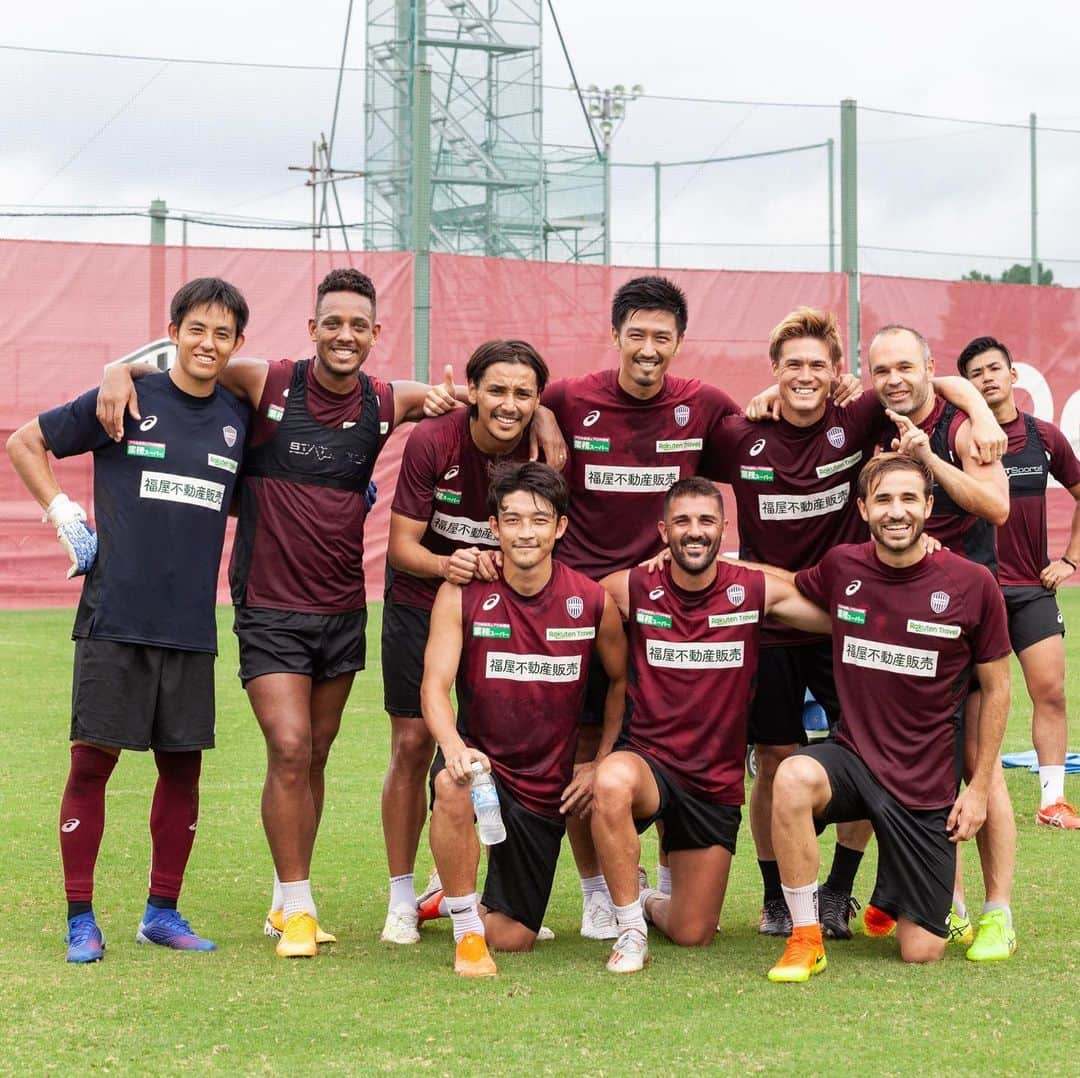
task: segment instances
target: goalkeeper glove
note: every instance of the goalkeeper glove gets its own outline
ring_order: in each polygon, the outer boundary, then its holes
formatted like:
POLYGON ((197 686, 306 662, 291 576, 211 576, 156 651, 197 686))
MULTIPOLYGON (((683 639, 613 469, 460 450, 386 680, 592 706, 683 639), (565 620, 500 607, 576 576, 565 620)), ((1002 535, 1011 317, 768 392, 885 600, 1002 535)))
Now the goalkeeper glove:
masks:
POLYGON ((87 523, 87 514, 78 504, 72 501, 63 493, 59 493, 50 503, 46 511, 46 519, 56 527, 58 539, 70 557, 71 563, 66 575, 68 579, 88 573, 95 563, 98 545, 97 536, 87 523))

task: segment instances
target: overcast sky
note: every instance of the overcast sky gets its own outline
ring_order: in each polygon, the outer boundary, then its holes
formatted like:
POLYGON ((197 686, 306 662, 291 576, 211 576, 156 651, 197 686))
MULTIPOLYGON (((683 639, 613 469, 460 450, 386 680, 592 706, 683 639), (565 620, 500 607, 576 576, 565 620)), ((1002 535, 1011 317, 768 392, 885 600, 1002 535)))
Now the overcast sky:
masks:
MULTIPOLYGON (((865 271, 955 277, 968 268, 997 272, 1030 252, 1027 114, 1037 112, 1041 125, 1080 129, 1080 94, 1074 72, 1080 8, 1066 2, 1016 3, 911 0, 903 5, 798 0, 736 5, 698 0, 556 0, 556 8, 581 83, 643 83, 649 96, 632 104, 614 143, 615 160, 643 162, 738 154, 839 138, 838 101, 850 96, 866 107, 1017 124, 1018 128, 993 128, 860 112, 860 238, 865 271), (661 100, 651 95, 825 105, 829 108, 783 108, 661 100), (893 252, 886 248, 958 253, 954 256, 893 252)), ((96 3, 8 4, 0 30, 0 45, 265 64, 324 66, 320 71, 110 60, 0 49, 0 211, 84 205, 143 207, 159 196, 174 208, 301 222, 310 216, 310 195, 287 166, 307 164, 312 140, 329 127, 348 0, 315 0, 281 7, 287 18, 252 0, 159 4, 100 0, 96 3)), ((666 171, 662 188, 664 260, 668 265, 824 269, 828 258, 825 154, 817 151, 760 161, 666 171)), ((1039 141, 1040 249, 1060 281, 1080 286, 1080 134, 1045 133, 1039 141)), ((615 171, 614 260, 629 263, 651 259, 653 197, 646 172, 615 171)), ((550 18, 544 15, 545 136, 548 142, 589 142, 550 18)), ((143 241, 150 231, 147 220, 52 221, 0 218, 0 236, 143 241)), ((360 168, 363 158, 363 75, 346 78, 335 163, 360 168)), ((307 245, 309 233, 252 236, 192 225, 189 243, 307 245)), ((347 63, 363 67, 365 3, 356 1, 347 63)), ((363 203, 359 183, 341 188, 347 219, 362 220, 363 203)))

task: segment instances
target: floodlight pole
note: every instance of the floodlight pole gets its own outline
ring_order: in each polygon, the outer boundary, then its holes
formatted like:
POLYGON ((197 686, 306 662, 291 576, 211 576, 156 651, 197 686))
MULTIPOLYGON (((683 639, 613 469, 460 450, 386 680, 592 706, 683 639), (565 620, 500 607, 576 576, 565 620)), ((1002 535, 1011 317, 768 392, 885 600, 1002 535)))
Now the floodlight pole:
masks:
POLYGON ((431 97, 432 67, 425 63, 415 65, 413 76, 413 114, 412 197, 411 216, 412 228, 411 247, 414 254, 414 379, 423 382, 429 381, 430 356, 431 270, 430 266, 432 190, 431 149, 431 97))
POLYGON ((844 99, 841 103, 841 269, 848 277, 848 347, 851 372, 857 376, 860 372, 860 310, 858 248, 857 177, 857 102, 853 99, 844 99))
POLYGON ((657 269, 661 264, 661 173, 662 166, 661 162, 657 161, 653 163, 654 181, 654 264, 657 269))
POLYGON ((830 137, 827 141, 828 201, 829 273, 835 272, 835 204, 834 181, 834 140, 830 137))
POLYGON ((1029 115, 1030 161, 1030 201, 1031 257, 1029 281, 1033 285, 1038 285, 1040 281, 1037 246, 1037 218, 1038 214, 1037 197, 1037 121, 1035 112, 1029 115))

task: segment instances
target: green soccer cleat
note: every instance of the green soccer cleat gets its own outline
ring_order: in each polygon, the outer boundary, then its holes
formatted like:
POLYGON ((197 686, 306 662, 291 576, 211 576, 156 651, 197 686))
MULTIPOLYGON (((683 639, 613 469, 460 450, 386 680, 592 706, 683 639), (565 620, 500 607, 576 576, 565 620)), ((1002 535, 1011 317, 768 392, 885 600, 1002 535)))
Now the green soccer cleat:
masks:
POLYGON ((965 954, 969 960, 981 962, 1006 960, 1014 954, 1017 948, 1016 933, 1010 925, 1005 911, 1000 908, 984 913, 980 916, 974 942, 965 954))
POLYGON ((947 942, 950 945, 962 945, 967 946, 971 945, 975 937, 974 930, 969 917, 960 915, 953 906, 947 920, 947 929, 949 934, 947 942))

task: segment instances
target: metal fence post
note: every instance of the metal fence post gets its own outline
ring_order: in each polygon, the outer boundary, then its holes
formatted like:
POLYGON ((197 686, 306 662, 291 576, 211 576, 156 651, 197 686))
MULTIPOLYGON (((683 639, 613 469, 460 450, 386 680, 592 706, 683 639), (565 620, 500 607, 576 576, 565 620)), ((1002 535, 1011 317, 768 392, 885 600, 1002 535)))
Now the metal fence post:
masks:
POLYGON ((150 244, 155 245, 164 245, 166 241, 166 220, 168 216, 167 204, 164 200, 155 199, 150 202, 149 211, 151 222, 151 231, 150 244))
POLYGON ((1030 199, 1031 259, 1029 280, 1032 285, 1039 285, 1040 279, 1037 246, 1037 218, 1038 214, 1037 199, 1037 128, 1036 113, 1031 113, 1029 119, 1030 159, 1030 199))
POLYGON ((857 102, 853 99, 844 99, 841 103, 841 269, 848 277, 848 346, 851 371, 857 376, 860 372, 860 307, 858 253, 857 173, 857 102))
POLYGON ((654 193, 654 264, 657 269, 661 266, 661 162, 657 161, 653 163, 654 193))
POLYGON ((431 191, 431 66, 419 63, 414 69, 413 88, 413 115, 412 196, 411 217, 412 225, 411 248, 414 254, 414 296, 413 319, 414 345, 414 379, 428 383, 430 363, 430 309, 431 191))

